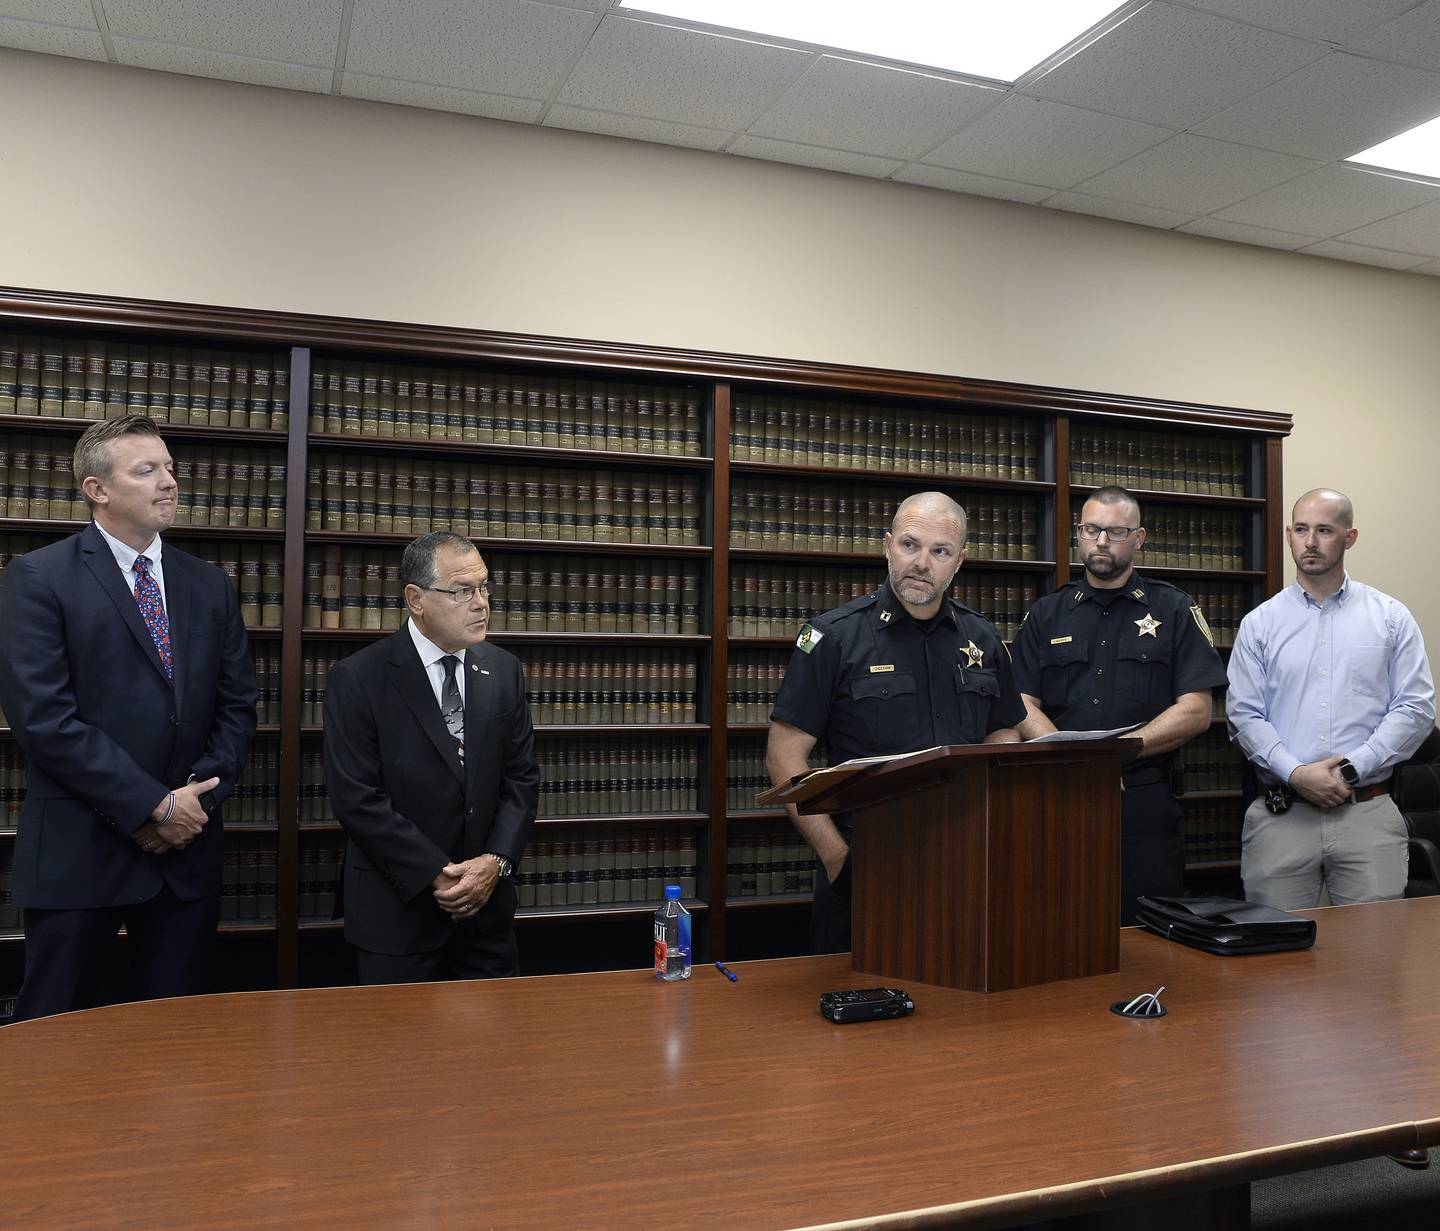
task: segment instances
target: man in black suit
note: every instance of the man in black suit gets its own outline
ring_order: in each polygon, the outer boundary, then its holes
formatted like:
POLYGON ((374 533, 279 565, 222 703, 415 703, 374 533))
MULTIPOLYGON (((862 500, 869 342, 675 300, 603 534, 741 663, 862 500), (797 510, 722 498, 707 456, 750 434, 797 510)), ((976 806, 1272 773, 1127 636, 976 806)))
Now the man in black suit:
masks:
POLYGON ((27 759, 28 788, 17 828, 13 897, 25 912, 25 973, 16 1008, 17 1021, 92 1006, 120 927, 127 927, 141 998, 158 998, 204 991, 219 909, 223 847, 219 806, 235 787, 254 733, 256 688, 236 593, 222 569, 163 544, 159 533, 173 522, 178 492, 172 459, 153 421, 132 415, 87 428, 74 450, 74 472, 95 519, 85 531, 14 559, 0 584, 0 701, 27 759))
POLYGON ((327 790, 336 815, 349 837, 344 876, 345 936, 355 949, 361 983, 391 983, 515 975, 518 969, 514 924, 516 897, 513 875, 532 830, 538 802, 539 774, 521 664, 513 655, 485 642, 489 615, 487 566, 474 546, 461 536, 438 531, 415 540, 403 552, 402 577, 409 619, 405 627, 334 666, 328 678, 323 712, 327 790))

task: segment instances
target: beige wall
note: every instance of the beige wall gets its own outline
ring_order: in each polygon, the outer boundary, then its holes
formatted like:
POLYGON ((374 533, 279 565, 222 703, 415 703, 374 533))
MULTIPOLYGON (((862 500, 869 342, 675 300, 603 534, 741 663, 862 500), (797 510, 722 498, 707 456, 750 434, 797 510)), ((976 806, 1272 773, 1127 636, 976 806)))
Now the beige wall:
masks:
POLYGON ((1293 414, 1297 428, 1286 448, 1287 497, 1324 482, 1353 495, 1362 532, 1351 570, 1411 604, 1434 646, 1440 644, 1440 568, 1406 549, 1433 536, 1413 524, 1434 511, 1415 497, 1434 485, 1440 435, 1433 397, 1440 384, 1440 281, 941 192, 698 152, 307 94, 275 91, 0 50, 0 282, 20 286, 356 316, 852 363, 1234 405, 1293 414))

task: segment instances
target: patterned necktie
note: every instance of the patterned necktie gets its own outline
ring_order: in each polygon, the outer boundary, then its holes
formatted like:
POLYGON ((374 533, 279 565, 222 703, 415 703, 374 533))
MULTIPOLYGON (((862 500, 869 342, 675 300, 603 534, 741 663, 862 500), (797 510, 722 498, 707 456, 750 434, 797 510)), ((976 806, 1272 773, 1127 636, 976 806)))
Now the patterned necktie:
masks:
POLYGON ((455 673, 459 660, 455 655, 445 655, 441 661, 444 667, 445 676, 441 697, 441 710, 447 729, 457 743, 459 758, 464 762, 464 708, 455 673))
POLYGON ((134 594, 143 619, 158 652, 167 678, 173 680, 173 664, 169 625, 159 585, 150 572, 151 563, 146 555, 138 555, 134 563, 136 578, 134 594))

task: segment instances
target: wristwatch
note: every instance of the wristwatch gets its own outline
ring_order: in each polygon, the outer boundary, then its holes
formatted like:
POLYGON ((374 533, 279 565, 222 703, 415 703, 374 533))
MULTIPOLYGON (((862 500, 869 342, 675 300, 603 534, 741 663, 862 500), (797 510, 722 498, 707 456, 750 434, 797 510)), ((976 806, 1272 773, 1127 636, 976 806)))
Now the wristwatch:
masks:
POLYGON ((1340 760, 1337 768, 1343 780, 1353 789, 1359 784, 1359 773, 1348 758, 1340 760))
POLYGON ((511 876, 513 869, 511 862, 504 856, 491 852, 486 852, 487 856, 492 859, 497 863, 499 870, 499 876, 502 878, 507 878, 511 876))

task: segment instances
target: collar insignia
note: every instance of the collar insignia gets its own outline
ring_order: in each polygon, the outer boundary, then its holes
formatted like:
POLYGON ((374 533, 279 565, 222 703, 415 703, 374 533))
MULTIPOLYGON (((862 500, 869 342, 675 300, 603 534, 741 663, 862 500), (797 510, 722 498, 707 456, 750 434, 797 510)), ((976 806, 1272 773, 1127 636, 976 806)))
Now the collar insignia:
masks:
POLYGON ((1139 636, 1150 635, 1158 640, 1157 630, 1162 622, 1155 619, 1148 611, 1145 617, 1134 621, 1139 630, 1139 636))
POLYGON ((892 618, 892 613, 888 610, 882 610, 879 615, 879 618, 882 623, 889 623, 892 618))

